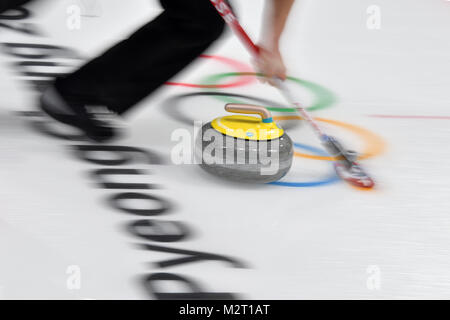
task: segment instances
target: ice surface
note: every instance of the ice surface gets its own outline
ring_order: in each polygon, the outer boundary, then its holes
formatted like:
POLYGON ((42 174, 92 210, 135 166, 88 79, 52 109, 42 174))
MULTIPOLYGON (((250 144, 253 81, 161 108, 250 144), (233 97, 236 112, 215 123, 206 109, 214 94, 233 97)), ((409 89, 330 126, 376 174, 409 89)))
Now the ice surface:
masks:
MULTIPOLYGON (((148 149, 158 154, 162 164, 138 161, 114 168, 144 170, 145 174, 110 177, 115 182, 155 184, 148 190, 101 189, 93 171, 109 167, 78 159, 73 146, 88 143, 52 138, 38 132, 35 127, 46 123, 42 117, 18 116, 16 112, 34 110, 36 94, 19 78, 12 64, 18 60, 4 53, 0 55, 1 108, 0 113, 0 298, 129 299, 156 298, 143 285, 143 276, 164 272, 191 278, 206 291, 235 293, 239 297, 254 299, 356 298, 447 298, 450 294, 450 182, 449 115, 450 43, 448 39, 450 3, 445 1, 377 0, 381 15, 380 29, 372 30, 367 28, 368 8, 374 3, 365 0, 321 1, 303 0, 296 4, 284 38, 283 49, 291 75, 320 85, 334 93, 337 99, 330 108, 315 112, 314 116, 348 123, 373 133, 369 142, 349 129, 321 121, 327 131, 340 138, 353 150, 378 153, 362 162, 378 183, 374 192, 362 192, 337 181, 316 187, 287 187, 272 185, 249 187, 213 179, 196 165, 170 165, 171 151, 175 144, 170 135, 177 129, 192 130, 193 123, 179 121, 165 110, 167 99, 177 95, 208 90, 167 87, 145 100, 128 118, 129 135, 113 144, 148 149), (160 215, 145 217, 122 212, 112 207, 110 197, 125 192, 136 192, 166 199, 171 207, 160 215), (161 242, 137 237, 130 232, 130 224, 140 220, 180 222, 189 231, 186 237, 173 242, 161 242), (200 261, 165 267, 155 263, 181 257, 177 254, 137 249, 139 243, 219 254, 234 259, 244 268, 222 261, 200 261), (81 282, 76 282, 77 270, 81 272, 81 282)), ((66 29, 66 9, 71 1, 29 7, 36 13, 28 22, 42 30, 42 36, 32 36, 1 29, 0 41, 53 44, 72 47, 84 57, 93 56, 160 12, 156 2, 138 1, 121 6, 122 1, 104 0, 96 17, 83 17, 81 30, 66 29)), ((284 182, 312 182, 334 178, 330 162, 297 157, 284 182)), ((224 114, 222 101, 209 97, 199 96, 180 100, 179 110, 189 119, 207 121, 224 114)), ((201 59, 173 81, 197 82, 212 74, 236 71, 217 62, 201 59)), ((234 1, 243 23, 252 35, 258 36, 262 0, 234 1)), ((238 41, 228 36, 208 52, 235 59, 248 64, 250 60, 238 41)), ((250 86, 224 90, 284 102, 276 90, 255 83, 250 86)), ((292 139, 299 144, 321 148, 308 126, 303 124, 288 130, 292 139)), ((308 106, 314 100, 310 91, 290 83, 300 100, 308 106)), ((140 231, 154 236, 162 232, 179 232, 177 226, 170 224, 140 231)), ((159 284, 160 291, 180 292, 166 282, 159 284)), ((148 203, 141 199, 126 204, 136 208, 147 207, 148 203)), ((107 158, 111 154, 98 152, 95 156, 107 158)), ((71 59, 71 69, 82 62, 71 59)))

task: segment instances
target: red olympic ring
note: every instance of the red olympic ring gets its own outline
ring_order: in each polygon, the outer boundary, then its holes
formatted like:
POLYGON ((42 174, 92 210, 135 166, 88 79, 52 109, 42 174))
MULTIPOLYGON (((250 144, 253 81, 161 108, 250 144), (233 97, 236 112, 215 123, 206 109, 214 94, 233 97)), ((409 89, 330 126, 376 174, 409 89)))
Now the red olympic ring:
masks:
MULTIPOLYGON (((213 84, 209 85, 201 84, 186 83, 174 82, 166 82, 166 85, 186 87, 193 88, 229 88, 242 86, 250 84, 256 82, 256 78, 251 76, 243 77, 236 80, 232 82, 224 84, 213 84)), ((215 55, 201 55, 200 58, 212 59, 220 62, 231 67, 237 71, 242 72, 253 72, 252 68, 246 64, 233 59, 215 55)))

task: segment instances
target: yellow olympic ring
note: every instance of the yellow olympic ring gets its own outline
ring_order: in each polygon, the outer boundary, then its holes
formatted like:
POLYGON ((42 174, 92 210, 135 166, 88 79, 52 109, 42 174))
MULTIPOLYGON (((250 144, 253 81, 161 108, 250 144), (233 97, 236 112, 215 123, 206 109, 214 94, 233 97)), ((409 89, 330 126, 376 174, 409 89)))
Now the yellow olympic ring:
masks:
MULTIPOLYGON (((367 159, 381 154, 386 150, 386 145, 383 139, 374 133, 368 130, 362 128, 358 126, 339 121, 321 118, 314 118, 318 121, 323 122, 337 126, 347 130, 358 135, 365 143, 365 148, 362 154, 358 158, 358 160, 362 160, 367 159)), ((293 153, 297 157, 319 160, 335 161, 335 157, 320 156, 297 152, 293 153)), ((303 118, 299 116, 273 116, 274 120, 303 120, 303 118)))

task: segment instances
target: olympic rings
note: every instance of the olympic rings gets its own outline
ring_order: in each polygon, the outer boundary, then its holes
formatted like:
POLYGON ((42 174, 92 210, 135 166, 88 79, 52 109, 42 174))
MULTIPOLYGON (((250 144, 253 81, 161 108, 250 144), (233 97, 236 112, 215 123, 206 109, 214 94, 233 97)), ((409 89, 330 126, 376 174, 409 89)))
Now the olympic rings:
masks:
MULTIPOLYGON (((173 97, 165 101, 163 109, 168 115, 181 122, 191 125, 195 121, 178 110, 179 105, 178 102, 183 98, 188 98, 198 96, 210 96, 219 97, 219 99, 228 103, 245 103, 240 99, 244 99, 256 101, 260 104, 266 105, 266 108, 273 112, 290 113, 297 112, 296 109, 287 107, 283 104, 274 102, 267 99, 260 98, 244 95, 221 92, 196 92, 194 93, 184 94, 173 97)), ((340 127, 357 135, 365 142, 364 153, 358 157, 359 160, 366 159, 381 154, 385 149, 385 144, 382 138, 368 130, 362 128, 358 126, 339 121, 321 118, 316 118, 316 120, 340 127)), ((254 79, 264 75, 250 72, 233 72, 229 73, 218 74, 210 76, 205 79, 206 84, 195 84, 169 83, 167 84, 198 88, 225 88, 241 86, 249 83, 254 79), (217 84, 222 78, 244 76, 243 79, 227 84, 217 84), (252 75, 252 79, 246 77, 252 75)), ((334 103, 335 99, 334 95, 328 90, 314 83, 288 76, 288 80, 292 81, 310 90, 313 94, 315 98, 315 102, 307 110, 311 111, 318 110, 330 107, 334 103)), ((294 143, 294 148, 301 149, 314 153, 303 153, 297 151, 293 154, 297 157, 318 160, 332 161, 336 158, 328 156, 326 152, 320 149, 310 146, 298 143, 294 143)), ((340 181, 333 168, 333 173, 322 180, 310 182, 290 182, 278 181, 269 184, 290 187, 315 187, 325 185, 340 181)), ((234 66, 238 69, 248 67, 241 64, 239 67, 239 62, 225 58, 213 56, 204 56, 202 57, 216 59, 234 66)), ((274 116, 274 120, 304 120, 300 117, 295 115, 287 115, 283 116, 274 116)))
MULTIPOLYGON (((293 77, 288 77, 287 79, 296 83, 305 88, 310 90, 313 94, 315 98, 314 104, 306 109, 309 111, 315 111, 331 107, 336 100, 334 94, 327 89, 317 84, 308 81, 293 77)), ((218 83, 221 79, 231 77, 241 76, 245 76, 262 77, 263 75, 259 73, 245 72, 233 72, 231 73, 226 73, 218 74, 207 77, 204 81, 207 83, 218 83)), ((276 112, 296 112, 296 109, 283 106, 284 107, 275 107, 272 105, 267 105, 266 108, 271 111, 276 112)), ((242 103, 241 101, 227 98, 223 99, 220 99, 228 103, 242 103)))
MULTIPOLYGON (((325 185, 334 183, 340 181, 339 177, 335 174, 334 167, 332 173, 323 179, 318 181, 306 182, 291 182, 277 181, 269 184, 280 186, 291 187, 317 187, 325 185)), ((311 146, 305 145, 298 143, 294 143, 294 147, 306 150, 315 153, 320 156, 324 156, 327 154, 320 149, 311 146)))
MULTIPOLYGON (((226 84, 194 84, 188 83, 170 82, 166 82, 166 85, 187 87, 192 88, 228 88, 237 87, 249 84, 257 80, 253 77, 245 77, 239 80, 226 84)), ((200 58, 212 59, 218 61, 227 65, 239 71, 249 71, 252 69, 245 64, 240 62, 233 59, 228 58, 220 56, 212 55, 201 55, 200 58)))
MULTIPOLYGON (((171 117, 183 123, 190 125, 194 123, 195 119, 191 119, 180 111, 180 106, 179 101, 185 98, 190 98, 198 96, 221 96, 252 100, 260 103, 273 105, 271 101, 250 96, 234 94, 222 92, 194 92, 175 96, 170 98, 164 102, 162 110, 171 117)), ((385 144, 382 138, 368 130, 362 128, 358 126, 334 120, 320 118, 316 118, 316 120, 340 127, 357 135, 364 141, 365 145, 363 152, 359 157, 360 160, 367 159, 381 154, 385 149, 385 144)), ((318 160, 332 161, 336 159, 326 155, 313 155, 305 153, 296 152, 294 156, 318 160)), ((274 116, 274 119, 279 121, 288 120, 302 120, 302 118, 298 116, 274 116)))
MULTIPOLYGON (((382 138, 368 130, 362 128, 358 126, 339 121, 321 118, 315 118, 315 120, 326 123, 334 125, 340 127, 357 135, 365 142, 364 152, 358 157, 358 160, 362 160, 370 158, 378 155, 384 152, 386 146, 384 141, 382 138)), ((318 160, 323 160, 332 161, 336 159, 334 157, 319 155, 314 155, 303 153, 295 152, 295 156, 300 157, 318 160)), ((274 116, 274 120, 291 120, 293 119, 302 120, 302 118, 298 116, 274 116)))

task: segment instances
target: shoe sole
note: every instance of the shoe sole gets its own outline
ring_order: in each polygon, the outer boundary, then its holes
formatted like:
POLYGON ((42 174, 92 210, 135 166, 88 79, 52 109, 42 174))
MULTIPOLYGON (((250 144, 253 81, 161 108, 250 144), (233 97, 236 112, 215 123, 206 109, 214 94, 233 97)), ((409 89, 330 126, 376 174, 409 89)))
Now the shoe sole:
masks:
POLYGON ((40 109, 45 113, 52 118, 57 121, 76 128, 80 130, 91 140, 95 142, 105 142, 113 139, 115 137, 102 138, 95 135, 90 132, 89 126, 88 126, 77 118, 78 115, 66 115, 56 112, 51 109, 52 103, 48 101, 44 101, 45 97, 43 95, 40 100, 40 109))

